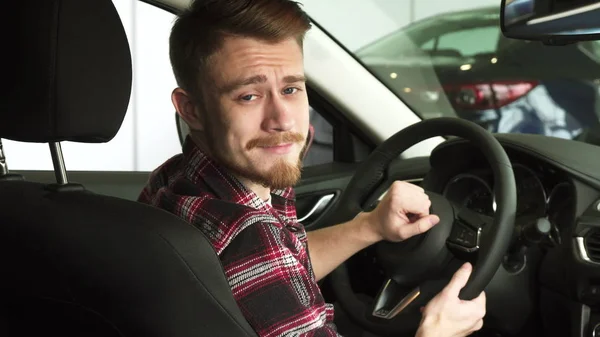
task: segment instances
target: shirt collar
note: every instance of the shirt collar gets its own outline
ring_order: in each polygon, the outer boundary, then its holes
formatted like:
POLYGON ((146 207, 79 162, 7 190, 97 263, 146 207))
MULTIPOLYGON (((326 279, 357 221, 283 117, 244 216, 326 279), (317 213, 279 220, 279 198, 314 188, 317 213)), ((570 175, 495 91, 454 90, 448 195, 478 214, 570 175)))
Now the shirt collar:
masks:
MULTIPOLYGON (((183 143, 183 152, 186 163, 185 176, 194 183, 203 180, 213 191, 218 198, 240 204, 256 208, 266 207, 267 203, 260 198, 217 162, 204 153, 195 143, 188 135, 183 143)), ((284 189, 276 189, 271 191, 271 204, 276 208, 288 206, 286 205, 296 198, 292 186, 284 189)))

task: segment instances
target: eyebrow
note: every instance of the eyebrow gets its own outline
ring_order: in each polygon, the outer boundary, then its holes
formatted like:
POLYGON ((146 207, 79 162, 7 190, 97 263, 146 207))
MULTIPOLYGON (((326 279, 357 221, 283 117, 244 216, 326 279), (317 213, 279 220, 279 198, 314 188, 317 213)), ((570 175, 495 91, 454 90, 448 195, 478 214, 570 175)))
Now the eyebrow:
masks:
MULTIPOLYGON (((266 75, 256 75, 250 77, 238 80, 233 81, 229 83, 222 87, 220 91, 225 94, 229 93, 242 87, 254 84, 264 83, 268 80, 266 75)), ((302 82, 306 82, 307 78, 303 75, 288 75, 283 78, 283 82, 287 84, 302 82)))

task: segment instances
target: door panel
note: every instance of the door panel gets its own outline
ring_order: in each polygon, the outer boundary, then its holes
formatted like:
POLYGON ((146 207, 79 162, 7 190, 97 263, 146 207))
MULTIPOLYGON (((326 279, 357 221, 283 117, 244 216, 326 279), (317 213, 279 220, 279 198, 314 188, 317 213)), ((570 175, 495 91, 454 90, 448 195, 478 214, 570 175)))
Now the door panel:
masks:
POLYGON ((332 193, 321 195, 316 194, 314 198, 302 198, 300 205, 297 204, 296 206, 299 211, 297 215, 298 222, 305 223, 309 223, 313 222, 328 209, 329 206, 333 201, 337 193, 333 191, 332 193))

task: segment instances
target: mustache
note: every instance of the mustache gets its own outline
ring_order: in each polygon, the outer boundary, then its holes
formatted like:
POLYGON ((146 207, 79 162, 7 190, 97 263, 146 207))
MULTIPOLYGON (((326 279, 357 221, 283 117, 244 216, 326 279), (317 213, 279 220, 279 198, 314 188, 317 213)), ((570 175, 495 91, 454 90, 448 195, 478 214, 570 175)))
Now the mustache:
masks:
POLYGON ((265 137, 261 137, 250 140, 246 146, 247 151, 257 147, 270 147, 279 145, 283 143, 301 143, 305 141, 305 138, 301 133, 287 132, 285 133, 279 133, 272 136, 265 137))

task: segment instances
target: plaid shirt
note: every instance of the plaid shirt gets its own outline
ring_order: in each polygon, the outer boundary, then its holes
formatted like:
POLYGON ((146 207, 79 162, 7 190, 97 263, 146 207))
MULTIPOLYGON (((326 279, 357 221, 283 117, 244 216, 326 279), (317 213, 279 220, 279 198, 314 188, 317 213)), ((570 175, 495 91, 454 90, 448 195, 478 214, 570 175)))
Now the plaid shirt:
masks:
POLYGON ((260 337, 291 336, 338 336, 333 320, 333 305, 325 303, 315 278, 307 249, 307 237, 303 226, 297 222, 293 189, 275 190, 271 193, 271 206, 265 202, 207 156, 205 156, 189 137, 184 144, 183 153, 170 159, 152 173, 148 183, 138 200, 166 210, 197 226, 211 242, 220 259, 235 299, 245 317, 260 337))

